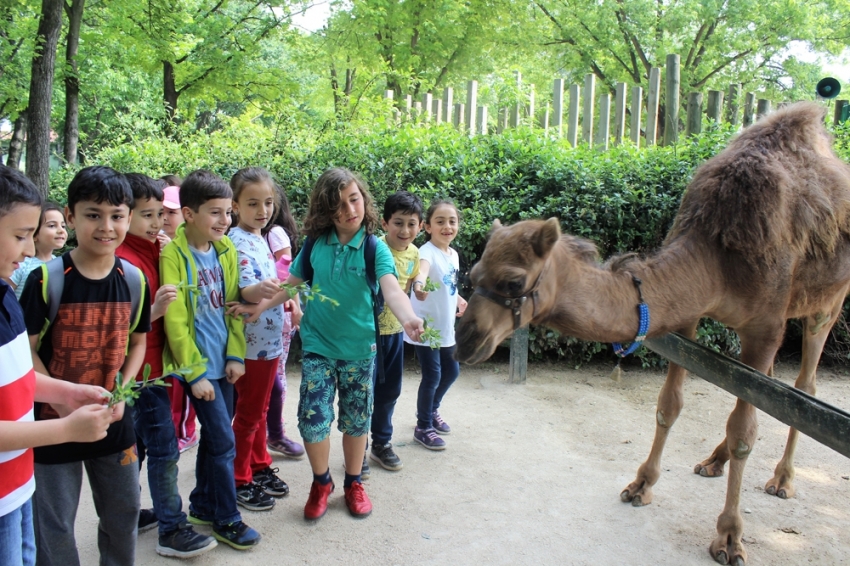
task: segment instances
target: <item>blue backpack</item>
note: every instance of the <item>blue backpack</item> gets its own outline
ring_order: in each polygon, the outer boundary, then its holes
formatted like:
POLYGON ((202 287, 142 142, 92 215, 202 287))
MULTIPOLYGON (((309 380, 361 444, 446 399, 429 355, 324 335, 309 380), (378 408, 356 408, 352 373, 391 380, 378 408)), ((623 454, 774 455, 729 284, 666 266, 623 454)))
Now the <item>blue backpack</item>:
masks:
MULTIPOLYGON (((383 356, 379 323, 379 316, 384 307, 384 298, 377 280, 376 271, 376 251, 378 243, 377 237, 371 234, 365 237, 364 246, 364 256, 366 268, 366 280, 372 295, 374 323, 376 335, 376 369, 379 383, 384 383, 384 377, 383 356)), ((304 257, 300 267, 303 275, 303 279, 308 285, 312 283, 314 272, 311 262, 311 253, 315 243, 315 239, 307 237, 299 254, 304 257)))

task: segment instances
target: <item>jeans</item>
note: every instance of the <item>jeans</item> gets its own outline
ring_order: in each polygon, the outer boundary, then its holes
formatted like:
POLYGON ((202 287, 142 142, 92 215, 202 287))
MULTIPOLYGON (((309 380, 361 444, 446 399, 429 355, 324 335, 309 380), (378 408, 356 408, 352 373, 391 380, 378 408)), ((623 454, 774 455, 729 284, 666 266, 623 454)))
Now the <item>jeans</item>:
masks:
POLYGON ((28 499, 23 505, 0 518, 0 564, 11 566, 33 566, 35 562, 36 552, 33 522, 32 499, 28 499))
POLYGON ((236 487, 253 482, 253 474, 271 466, 272 460, 266 445, 266 420, 269 396, 277 374, 278 358, 268 360, 245 360, 245 374, 236 382, 235 387, 238 394, 236 403, 235 416, 232 427, 236 445, 236 454, 234 462, 234 478, 236 487))
POLYGON ((159 524, 159 533, 164 534, 177 530, 181 523, 186 522, 186 516, 182 509, 182 500, 177 487, 179 453, 176 435, 171 416, 171 401, 166 387, 154 386, 141 389, 139 397, 135 402, 133 414, 140 459, 146 454, 148 461, 148 482, 153 504, 159 524))
POLYGON ((34 519, 38 566, 80 566, 74 531, 74 526, 81 493, 83 468, 87 474, 98 518, 98 546, 101 566, 130 566, 134 564, 140 502, 138 461, 134 446, 120 452, 84 461, 49 465, 35 464, 36 491, 33 499, 34 519))
POLYGON ((432 428, 432 413, 437 411, 445 394, 457 378, 459 374, 459 364, 454 358, 455 346, 433 349, 428 346, 414 345, 416 354, 420 361, 422 372, 422 376, 418 392, 417 403, 417 427, 424 429, 432 428))
POLYGON ((382 335, 380 347, 382 347, 384 372, 384 383, 378 383, 377 368, 373 376, 374 404, 371 426, 372 444, 386 444, 390 442, 393 432, 392 418, 395 406, 402 390, 403 365, 404 367, 403 354, 404 345, 402 332, 389 335, 382 335))
POLYGON ((234 475, 235 441, 232 427, 234 387, 224 378, 209 380, 215 392, 215 398, 211 401, 205 401, 197 398, 192 394, 190 384, 183 383, 201 424, 201 433, 195 468, 196 485, 190 495, 190 508, 195 514, 220 526, 241 520, 241 516, 237 508, 234 475))

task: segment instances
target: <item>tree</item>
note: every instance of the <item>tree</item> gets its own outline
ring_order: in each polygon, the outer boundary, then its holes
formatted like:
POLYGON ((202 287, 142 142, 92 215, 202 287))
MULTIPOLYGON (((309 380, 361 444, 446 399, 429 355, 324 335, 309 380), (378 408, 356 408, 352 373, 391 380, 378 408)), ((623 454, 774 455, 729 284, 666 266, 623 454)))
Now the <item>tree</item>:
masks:
POLYGON ((46 197, 48 191, 51 126, 50 121, 52 106, 53 80, 57 46, 61 29, 64 0, 42 0, 42 10, 36 38, 37 46, 33 57, 28 105, 28 122, 26 174, 46 197))
POLYGON ((64 74, 65 96, 65 118, 63 144, 65 161, 70 164, 77 164, 77 149, 79 137, 79 77, 76 57, 79 44, 81 26, 85 0, 70 0, 70 4, 62 3, 68 17, 69 23, 66 38, 66 50, 64 74))

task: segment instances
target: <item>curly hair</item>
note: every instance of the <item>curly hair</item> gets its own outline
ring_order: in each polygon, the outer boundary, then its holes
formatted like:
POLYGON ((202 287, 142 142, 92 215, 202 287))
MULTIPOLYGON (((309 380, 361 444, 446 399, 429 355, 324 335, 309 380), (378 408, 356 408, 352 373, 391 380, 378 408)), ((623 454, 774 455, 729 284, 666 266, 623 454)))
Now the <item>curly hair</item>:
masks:
POLYGON ((363 198, 364 204, 364 217, 363 224, 367 234, 373 234, 379 225, 379 217, 374 207, 373 199, 368 189, 368 185, 360 176, 345 168, 335 167, 324 172, 315 183, 311 194, 308 212, 304 221, 302 231, 306 236, 315 239, 326 234, 334 228, 334 219, 339 212, 341 206, 340 199, 340 193, 352 183, 356 184, 363 198))

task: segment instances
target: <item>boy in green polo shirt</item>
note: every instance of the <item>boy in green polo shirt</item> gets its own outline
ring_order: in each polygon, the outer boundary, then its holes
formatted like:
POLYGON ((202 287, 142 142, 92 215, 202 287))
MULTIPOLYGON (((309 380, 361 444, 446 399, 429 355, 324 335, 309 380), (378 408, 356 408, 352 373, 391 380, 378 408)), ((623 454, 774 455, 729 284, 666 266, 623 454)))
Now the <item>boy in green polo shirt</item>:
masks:
MULTIPOLYGON (((312 192, 304 232, 316 241, 309 260, 313 268, 312 282, 320 287, 323 293, 339 302, 335 309, 327 302, 312 301, 301 322, 301 335, 304 355, 298 412, 299 426, 314 476, 304 513, 307 520, 314 520, 323 516, 327 509, 327 500, 334 487, 328 466, 330 447, 329 434, 334 415, 334 397, 338 388, 340 412, 338 428, 343 434, 343 449, 346 463, 345 488, 346 505, 354 517, 361 518, 371 514, 372 505, 362 486, 360 475, 372 408, 372 386, 376 349, 372 298, 365 271, 364 242, 378 226, 378 219, 366 183, 356 175, 342 167, 327 170, 318 180, 312 192)), ((377 242, 375 263, 376 279, 379 283, 387 305, 411 338, 417 342, 424 331, 423 321, 414 315, 409 299, 399 285, 392 255, 385 243, 377 242)), ((292 265, 288 284, 301 284, 303 257, 299 256, 292 265)), ((293 324, 298 324, 300 311, 293 312, 293 324)))

